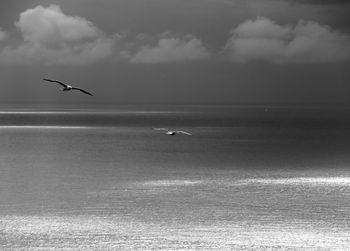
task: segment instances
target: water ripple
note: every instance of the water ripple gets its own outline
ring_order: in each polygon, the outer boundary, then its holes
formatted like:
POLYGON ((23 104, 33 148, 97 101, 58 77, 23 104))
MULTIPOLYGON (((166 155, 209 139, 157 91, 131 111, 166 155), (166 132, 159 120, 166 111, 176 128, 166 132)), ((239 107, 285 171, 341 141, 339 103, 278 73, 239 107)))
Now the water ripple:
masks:
POLYGON ((244 179, 239 181, 236 185, 248 185, 252 184, 267 185, 298 185, 321 186, 350 186, 350 177, 297 177, 293 178, 274 178, 276 179, 266 178, 244 179))

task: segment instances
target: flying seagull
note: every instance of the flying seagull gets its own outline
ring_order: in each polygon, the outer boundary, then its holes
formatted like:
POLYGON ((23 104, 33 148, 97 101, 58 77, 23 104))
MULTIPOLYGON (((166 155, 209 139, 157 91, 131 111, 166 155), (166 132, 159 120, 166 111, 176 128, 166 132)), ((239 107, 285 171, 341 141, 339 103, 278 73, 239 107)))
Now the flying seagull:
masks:
POLYGON ((185 131, 179 130, 180 131, 175 131, 164 128, 154 128, 154 130, 157 130, 166 131, 165 134, 167 135, 174 136, 175 134, 179 134, 192 135, 192 134, 185 131))
POLYGON ((59 81, 55 80, 45 79, 46 78, 42 79, 49 82, 57 83, 64 87, 60 90, 64 91, 77 90, 78 90, 88 95, 92 96, 94 95, 89 92, 80 88, 74 87, 70 85, 65 84, 59 81))

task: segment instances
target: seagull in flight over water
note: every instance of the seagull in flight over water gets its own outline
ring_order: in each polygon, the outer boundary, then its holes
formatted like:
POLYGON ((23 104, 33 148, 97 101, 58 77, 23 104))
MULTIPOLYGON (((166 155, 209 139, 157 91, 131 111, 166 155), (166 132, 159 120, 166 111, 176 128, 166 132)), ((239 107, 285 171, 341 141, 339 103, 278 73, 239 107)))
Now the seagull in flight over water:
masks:
POLYGON ((78 90, 88 95, 92 96, 94 95, 89 92, 80 88, 74 87, 70 85, 68 85, 56 80, 46 79, 45 78, 42 80, 46 81, 60 84, 63 88, 61 90, 63 91, 78 90))
POLYGON ((175 131, 164 128, 154 128, 154 130, 157 130, 166 131, 165 134, 167 135, 174 136, 175 134, 179 134, 192 135, 192 134, 185 131, 179 130, 181 131, 175 131))

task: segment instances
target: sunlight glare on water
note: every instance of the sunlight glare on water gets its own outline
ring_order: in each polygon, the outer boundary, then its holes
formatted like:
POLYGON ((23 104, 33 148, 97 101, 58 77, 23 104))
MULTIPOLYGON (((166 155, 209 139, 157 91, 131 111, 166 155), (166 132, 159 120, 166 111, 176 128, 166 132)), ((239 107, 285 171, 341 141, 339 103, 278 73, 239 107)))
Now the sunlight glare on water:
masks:
POLYGON ((258 121, 243 123, 230 113, 138 113, 108 112, 20 113, 1 113, 0 138, 0 250, 178 250, 347 250, 350 245, 350 154, 350 127, 322 127, 312 124, 305 128, 291 125, 278 127, 258 121), (154 127, 169 127, 189 131, 193 136, 182 135, 171 137, 153 130, 154 127))

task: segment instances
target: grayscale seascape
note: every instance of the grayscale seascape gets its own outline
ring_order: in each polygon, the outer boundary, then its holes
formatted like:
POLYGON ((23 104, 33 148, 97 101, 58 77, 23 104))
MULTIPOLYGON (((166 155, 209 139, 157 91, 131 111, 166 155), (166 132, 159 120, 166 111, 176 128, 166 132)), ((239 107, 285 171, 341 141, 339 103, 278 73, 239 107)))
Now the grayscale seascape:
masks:
POLYGON ((350 124, 346 117, 349 111, 335 112, 331 109, 321 112, 316 108, 305 108, 271 107, 267 110, 263 107, 205 107, 200 106, 151 107, 107 107, 92 109, 59 108, 55 109, 3 107, 0 114, 0 250, 230 250, 346 250, 350 245, 350 124), (192 136, 183 135, 169 136, 152 129, 155 127, 181 128, 191 132, 192 136))
POLYGON ((133 251, 174 250, 213 251, 350 251, 350 0, 0 0, 0 251, 133 251))

